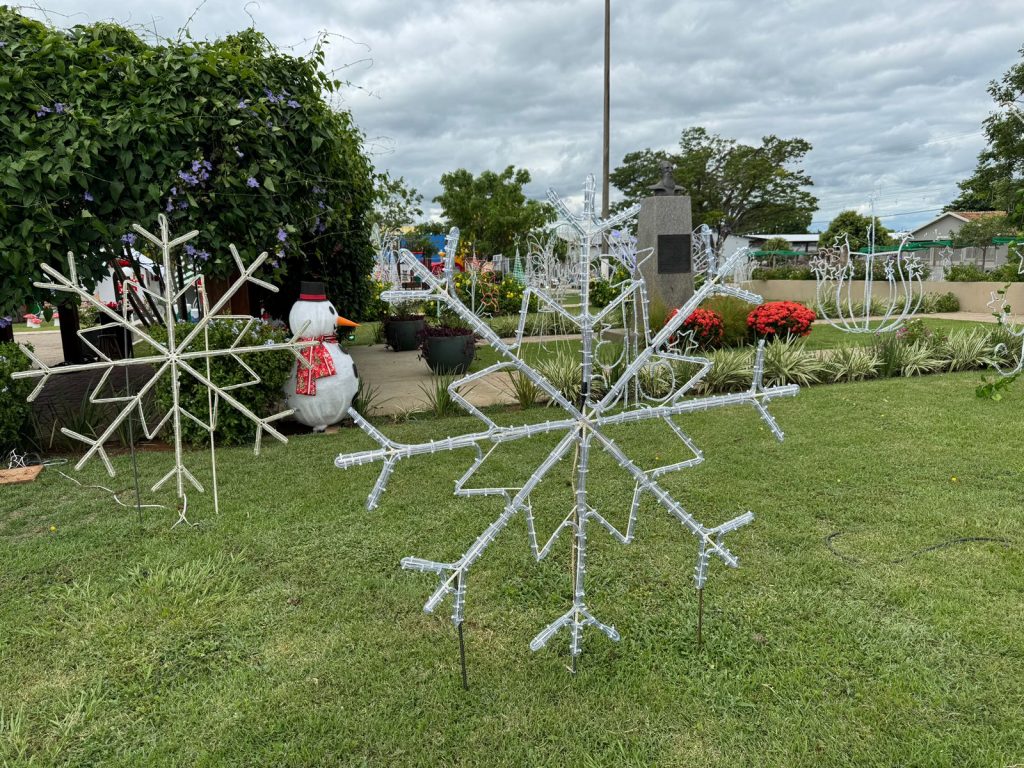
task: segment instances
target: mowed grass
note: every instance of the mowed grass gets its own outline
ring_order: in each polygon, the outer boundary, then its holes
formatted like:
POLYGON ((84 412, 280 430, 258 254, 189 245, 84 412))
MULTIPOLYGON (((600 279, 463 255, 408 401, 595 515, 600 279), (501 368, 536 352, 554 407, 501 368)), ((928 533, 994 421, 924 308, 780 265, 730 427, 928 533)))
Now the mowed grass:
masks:
MULTIPOLYGON (((814 325, 811 332, 804 341, 806 348, 811 349, 829 349, 842 346, 863 345, 874 343, 875 335, 871 333, 851 333, 840 330, 826 323, 820 322, 814 325)), ((995 323, 922 317, 925 326, 933 331, 948 334, 954 331, 981 329, 986 331, 991 330, 995 327, 995 323)))
MULTIPOLYGON (((733 571, 714 560, 708 585, 703 650, 695 648, 696 606, 691 581, 696 544, 683 527, 649 501, 642 509, 636 542, 622 547, 593 525, 587 575, 588 606, 623 634, 617 644, 590 630, 575 678, 567 672, 566 635, 534 654, 528 640, 570 604, 568 539, 537 565, 527 549, 524 520, 516 518, 469 573, 466 634, 470 691, 460 689, 456 635, 446 605, 433 617, 420 611, 435 579, 398 568, 403 555, 454 560, 500 511, 499 501, 454 499, 453 482, 472 460, 470 451, 401 462, 377 512, 362 507, 379 467, 336 470, 333 455, 372 446, 354 429, 266 445, 260 458, 243 449, 220 451, 221 512, 214 516, 209 496, 192 495, 188 515, 199 527, 170 529, 172 510, 124 511, 104 491, 77 487, 51 467, 35 484, 0 488, 0 760, 12 765, 271 765, 1002 766, 1024 763, 1024 539, 1020 493, 1024 461, 1011 436, 1021 432, 1024 394, 1019 387, 998 404, 974 398, 975 373, 813 388, 771 407, 788 437, 776 444, 750 407, 707 412, 679 421, 708 456, 705 464, 662 480, 701 520, 713 525, 751 508, 758 520, 727 538, 742 567, 733 571), (906 556, 957 537, 998 537, 1011 543, 974 542, 906 556)), ((610 463, 598 458, 590 478, 597 508, 622 525, 632 487, 610 463)), ((665 426, 623 430, 616 439, 646 467, 683 453, 665 426)), ((553 442, 537 438, 504 447, 485 468, 490 478, 525 479, 553 442)), ((562 463, 534 499, 542 535, 553 530, 569 505, 568 463, 562 463)), ((410 442, 470 430, 476 422, 460 418, 382 426, 395 439, 410 442)), ((112 481, 93 465, 75 477, 119 490, 130 488, 129 459, 117 457, 120 475, 112 481)), ((167 454, 140 455, 144 489, 166 471, 167 454)), ((554 411, 539 409, 500 418, 550 419, 554 411)), ((200 478, 208 456, 199 451, 188 458, 200 478)), ((155 500, 173 505, 173 493, 159 493, 155 500)))

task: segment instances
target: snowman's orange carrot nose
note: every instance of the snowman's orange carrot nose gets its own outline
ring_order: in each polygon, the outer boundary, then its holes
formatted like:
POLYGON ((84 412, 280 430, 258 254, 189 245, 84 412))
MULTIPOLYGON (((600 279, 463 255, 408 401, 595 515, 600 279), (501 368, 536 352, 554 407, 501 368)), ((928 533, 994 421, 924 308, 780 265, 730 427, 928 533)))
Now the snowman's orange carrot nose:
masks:
POLYGON ((337 316, 336 325, 340 327, 357 327, 360 325, 341 316, 337 316))

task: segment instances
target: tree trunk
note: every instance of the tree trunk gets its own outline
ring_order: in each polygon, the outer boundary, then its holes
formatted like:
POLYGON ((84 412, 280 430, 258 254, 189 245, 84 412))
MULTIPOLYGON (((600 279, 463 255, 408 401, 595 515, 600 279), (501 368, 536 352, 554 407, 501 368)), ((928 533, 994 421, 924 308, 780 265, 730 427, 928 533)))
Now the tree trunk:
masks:
POLYGON ((60 325, 60 331, 64 360, 68 364, 79 364, 84 362, 81 340, 78 335, 79 325, 79 308, 77 303, 67 302, 59 305, 60 325))

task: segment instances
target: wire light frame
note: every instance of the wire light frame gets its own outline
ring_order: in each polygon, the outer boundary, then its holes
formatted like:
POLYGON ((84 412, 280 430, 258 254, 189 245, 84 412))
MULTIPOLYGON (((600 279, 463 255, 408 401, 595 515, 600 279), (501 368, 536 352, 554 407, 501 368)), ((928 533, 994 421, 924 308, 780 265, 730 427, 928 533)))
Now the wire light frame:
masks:
MULTIPOLYGON (((708 359, 674 351, 670 343, 689 314, 711 295, 733 295, 758 304, 762 298, 722 281, 734 265, 727 259, 720 269, 713 267, 696 293, 666 325, 656 332, 649 330, 647 291, 635 264, 623 264, 631 274, 618 297, 601 310, 589 309, 589 279, 580 280, 580 295, 574 299, 557 298, 534 282, 524 292, 518 336, 506 343, 452 293, 447 276, 438 278, 414 261, 408 265, 422 281, 422 290, 385 292, 384 299, 396 303, 410 300, 435 301, 456 315, 499 354, 501 361, 452 383, 448 389, 454 400, 481 423, 476 432, 409 445, 388 438, 353 409, 349 413, 357 425, 378 444, 378 448, 338 455, 334 465, 342 469, 378 462, 383 464, 365 505, 376 510, 399 460, 461 449, 476 452, 470 468, 454 482, 457 498, 493 497, 501 501, 501 511, 456 561, 440 561, 411 555, 400 562, 403 568, 437 575, 437 584, 423 607, 431 614, 450 598, 452 619, 462 637, 468 572, 517 514, 525 518, 530 552, 538 562, 548 556, 563 532, 571 537, 573 594, 570 607, 535 634, 529 648, 539 651, 564 629, 573 663, 582 650, 584 630, 593 628, 615 642, 621 637, 615 627, 599 619, 588 601, 586 587, 588 538, 595 525, 623 545, 633 541, 641 499, 650 497, 696 539, 693 581, 701 597, 712 557, 736 568, 740 560, 726 545, 725 536, 754 520, 751 511, 711 526, 700 521, 658 481, 663 475, 701 463, 704 454, 674 421, 674 417, 734 405, 752 406, 778 440, 784 434, 766 408, 771 399, 796 395, 798 386, 763 386, 763 345, 757 351, 752 386, 743 393, 689 397, 713 365, 708 359), (566 395, 520 353, 523 324, 531 298, 575 327, 580 339, 581 391, 576 399, 566 395), (516 371, 531 381, 560 412, 557 419, 501 427, 459 393, 478 379, 500 371, 516 371), (472 479, 500 445, 540 435, 560 435, 559 441, 522 484, 475 487, 472 479), (655 468, 643 468, 610 434, 611 428, 660 420, 675 434, 684 453, 655 468), (572 458, 571 480, 573 500, 568 513, 546 541, 538 536, 531 495, 567 456, 572 458), (608 511, 590 489, 590 462, 597 451, 608 455, 635 487, 625 530, 612 525, 608 511), (636 330, 641 340, 615 375, 599 364, 596 352, 614 315, 633 303, 641 317, 636 330), (646 395, 644 383, 658 368, 685 370, 690 368, 658 398, 646 395)), ((602 221, 595 213, 593 176, 585 182, 583 214, 572 213, 560 197, 550 190, 547 197, 575 233, 574 253, 579 275, 594 275, 599 266, 601 240, 635 218, 638 205, 602 221)), ((623 248, 609 248, 612 257, 623 248)))
MULTIPOLYGON (((1002 377, 1018 376, 1024 369, 1024 324, 1014 322, 1012 308, 1006 298, 1006 286, 1002 289, 991 292, 991 298, 987 305, 1002 326, 1016 339, 1013 345, 1021 347, 1011 354, 1008 343, 1000 343, 993 350, 993 365, 1002 377), (1004 356, 1008 356, 1014 361, 1014 365, 1008 368, 1000 362, 1004 356)), ((1018 274, 1024 274, 1024 254, 1022 254, 1020 245, 1010 246, 1018 260, 1018 274)))
POLYGON ((68 253, 68 276, 49 265, 40 265, 52 282, 35 282, 36 287, 64 293, 96 308, 106 322, 97 327, 124 333, 129 343, 145 342, 153 353, 116 360, 94 345, 80 329, 79 338, 98 358, 97 362, 53 367, 42 362, 27 345, 22 348, 37 368, 12 374, 13 378, 39 378, 27 401, 34 401, 51 377, 96 370, 104 371, 89 396, 91 404, 114 404, 119 410, 96 438, 88 437, 64 427, 62 433, 88 446, 74 468, 79 471, 92 457, 98 457, 111 477, 116 475, 105 446, 136 413, 146 439, 153 439, 167 428, 174 453, 173 466, 150 489, 155 492, 173 478, 181 504, 179 522, 185 522, 188 486, 205 493, 203 486, 185 464, 182 426, 188 419, 209 434, 214 511, 219 511, 215 438, 218 408, 223 401, 256 426, 254 451, 258 456, 264 433, 286 444, 288 439, 272 425, 294 411, 288 410, 266 417, 259 417, 231 393, 242 388, 260 385, 261 379, 241 356, 287 350, 308 367, 299 351, 317 342, 299 340, 304 329, 298 329, 289 342, 246 345, 244 341, 255 324, 262 322, 255 317, 219 314, 242 287, 252 283, 275 293, 278 288, 254 276, 269 255, 265 251, 246 267, 233 243, 229 248, 239 275, 220 299, 210 305, 202 275, 184 280, 171 253, 199 234, 198 229, 172 239, 165 215, 158 215, 159 233, 155 234, 134 223, 133 229, 157 249, 164 273, 160 293, 134 280, 125 280, 122 290, 142 293, 158 305, 167 334, 167 341, 160 341, 128 318, 126 302, 118 314, 83 288, 78 279, 74 254, 68 253), (154 372, 135 393, 103 395, 113 371, 150 365, 154 372), (180 379, 187 375, 206 388, 208 413, 206 420, 191 412, 182 404, 180 379), (151 429, 144 408, 146 399, 163 376, 169 376, 171 405, 151 429), (175 307, 181 298, 195 289, 202 316, 182 338, 177 337, 175 307), (222 357, 232 358, 250 378, 236 384, 220 385, 212 379, 211 361, 222 357), (209 348, 209 329, 213 323, 232 322, 237 332, 233 343, 225 349, 209 348))
POLYGON ((906 234, 901 239, 896 251, 875 252, 873 246, 865 255, 851 250, 848 238, 838 239, 830 246, 819 250, 817 256, 809 264, 816 278, 815 302, 818 315, 841 331, 852 333, 884 333, 896 330, 903 325, 907 317, 917 312, 923 299, 922 266, 916 255, 904 252, 910 235, 906 234), (883 276, 880 280, 875 274, 878 265, 882 266, 883 276), (863 291, 858 290, 857 284, 863 280, 863 291))

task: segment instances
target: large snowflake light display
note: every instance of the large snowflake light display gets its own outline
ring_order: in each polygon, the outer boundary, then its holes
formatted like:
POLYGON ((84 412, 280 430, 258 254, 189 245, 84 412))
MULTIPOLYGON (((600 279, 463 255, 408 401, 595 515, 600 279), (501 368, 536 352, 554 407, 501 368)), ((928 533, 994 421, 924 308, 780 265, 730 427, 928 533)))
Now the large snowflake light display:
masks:
POLYGON ((174 451, 174 466, 150 489, 156 491, 174 477, 178 498, 186 500, 186 482, 202 493, 204 488, 184 463, 182 439, 183 418, 193 421, 210 434, 213 497, 215 510, 219 507, 214 436, 219 404, 223 401, 256 425, 255 451, 258 455, 264 433, 286 443, 288 438, 273 428, 272 423, 293 413, 289 410, 264 418, 257 415, 230 393, 236 389, 260 384, 259 376, 242 360, 242 355, 287 350, 308 367, 298 351, 318 342, 300 339, 303 329, 297 329, 294 337, 286 343, 242 344, 258 319, 248 316, 218 315, 236 292, 249 283, 277 292, 277 288, 254 276, 268 256, 266 251, 245 267, 234 244, 229 247, 239 275, 222 297, 210 306, 200 274, 186 279, 172 257, 172 251, 200 234, 195 230, 172 239, 165 215, 158 216, 160 234, 154 234, 134 223, 134 230, 153 245, 161 255, 162 275, 161 292, 157 293, 132 280, 125 280, 123 292, 134 291, 156 304, 168 338, 163 343, 127 317, 127 301, 120 314, 99 301, 79 284, 74 256, 68 253, 68 276, 45 264, 40 266, 53 282, 35 282, 36 287, 68 294, 96 308, 105 321, 99 329, 115 329, 131 341, 144 341, 154 352, 143 356, 113 359, 80 332, 80 338, 98 356, 98 362, 54 367, 42 363, 28 347, 22 347, 37 368, 13 374, 14 378, 37 378, 41 379, 27 400, 34 401, 51 376, 94 370, 104 371, 89 397, 93 404, 117 404, 121 407, 104 430, 94 439, 63 428, 61 432, 89 446, 74 468, 81 469, 92 456, 99 456, 111 478, 115 473, 104 446, 137 411, 146 439, 152 439, 169 424, 174 451), (135 393, 102 395, 114 371, 138 366, 152 366, 153 374, 135 393), (181 402, 179 380, 184 374, 193 378, 208 391, 208 420, 188 411, 181 402), (172 404, 152 429, 148 426, 144 407, 147 397, 164 375, 169 376, 172 404), (211 360, 220 357, 231 357, 251 378, 233 385, 219 385, 211 379, 211 360), (176 333, 176 309, 181 299, 194 291, 202 316, 180 340, 176 333), (209 349, 209 329, 212 322, 233 322, 237 331, 233 345, 222 349, 209 349))
MULTIPOLYGON (((376 508, 398 461, 408 457, 466 448, 476 450, 476 459, 455 485, 455 494, 462 497, 497 496, 503 500, 503 510, 453 563, 406 556, 401 564, 406 569, 437 574, 440 582, 426 602, 424 611, 433 612, 448 596, 453 600, 452 620, 461 632, 465 609, 467 572, 517 513, 524 513, 531 552, 538 561, 547 556, 563 531, 571 532, 573 553, 573 600, 568 610, 541 630, 529 645, 534 651, 544 647, 560 629, 567 629, 572 659, 581 652, 583 631, 592 626, 614 641, 620 639, 616 629, 597 618, 586 600, 588 526, 595 523, 624 545, 632 542, 641 496, 648 494, 698 540, 694 581, 698 591, 704 587, 712 555, 735 568, 739 559, 725 544, 726 535, 754 520, 751 511, 715 526, 704 525, 658 482, 663 474, 699 463, 704 457, 672 418, 727 405, 753 405, 777 439, 784 436, 765 406, 773 398, 796 395, 797 386, 762 387, 762 349, 758 351, 752 387, 743 393, 686 398, 712 367, 708 360, 675 351, 671 343, 685 318, 709 295, 726 293, 759 303, 761 298, 721 281, 733 265, 727 261, 720 270, 709 271, 701 288, 662 329, 654 333, 647 330, 648 294, 636 268, 636 251, 622 247, 622 239, 610 252, 634 276, 622 283, 622 293, 603 310, 589 310, 589 280, 580 280, 580 294, 569 303, 561 303, 535 283, 526 289, 521 314, 524 318, 532 295, 545 311, 554 312, 577 329, 581 344, 582 387, 578 399, 570 400, 519 353, 523 323, 517 340, 506 344, 453 295, 446 283, 415 262, 409 264, 424 285, 423 290, 385 293, 386 301, 427 300, 439 302, 469 325, 502 356, 502 361, 453 383, 449 392, 482 423, 480 431, 421 444, 402 444, 389 439, 354 411, 349 411, 358 426, 378 443, 380 448, 337 456, 335 466, 346 468, 379 461, 384 465, 366 503, 370 510, 376 508), (559 419, 501 427, 458 394, 459 389, 486 375, 511 369, 529 378, 561 412, 559 419), (470 480, 498 447, 509 442, 555 432, 563 437, 519 487, 469 487, 470 480), (652 469, 643 468, 608 434, 613 427, 661 419, 684 444, 690 456, 652 469), (563 458, 572 456, 573 507, 545 544, 537 538, 531 494, 563 458), (595 450, 606 453, 634 483, 633 499, 625 532, 611 524, 608 513, 590 491, 589 470, 595 450), (614 376, 598 359, 597 348, 605 343, 611 317, 620 312, 628 322, 633 306, 641 309, 642 323, 636 332, 642 339, 614 376), (643 382, 659 367, 668 367, 687 362, 693 367, 667 395, 656 398, 644 394, 643 382)), ((583 215, 574 215, 557 195, 549 191, 549 199, 574 231, 578 275, 594 275, 601 259, 600 244, 615 228, 624 225, 638 213, 638 205, 604 221, 595 216, 593 176, 585 186, 583 215)))
POLYGON ((922 276, 923 268, 918 258, 904 251, 909 238, 908 234, 903 236, 896 251, 875 252, 873 245, 865 255, 853 252, 846 238, 820 250, 810 264, 816 278, 816 307, 818 314, 839 330, 854 333, 883 333, 895 330, 902 326, 906 318, 917 311, 923 298, 922 276), (880 289, 876 285, 875 264, 883 266, 884 284, 880 289), (858 291, 855 282, 863 279, 863 292, 858 291))

